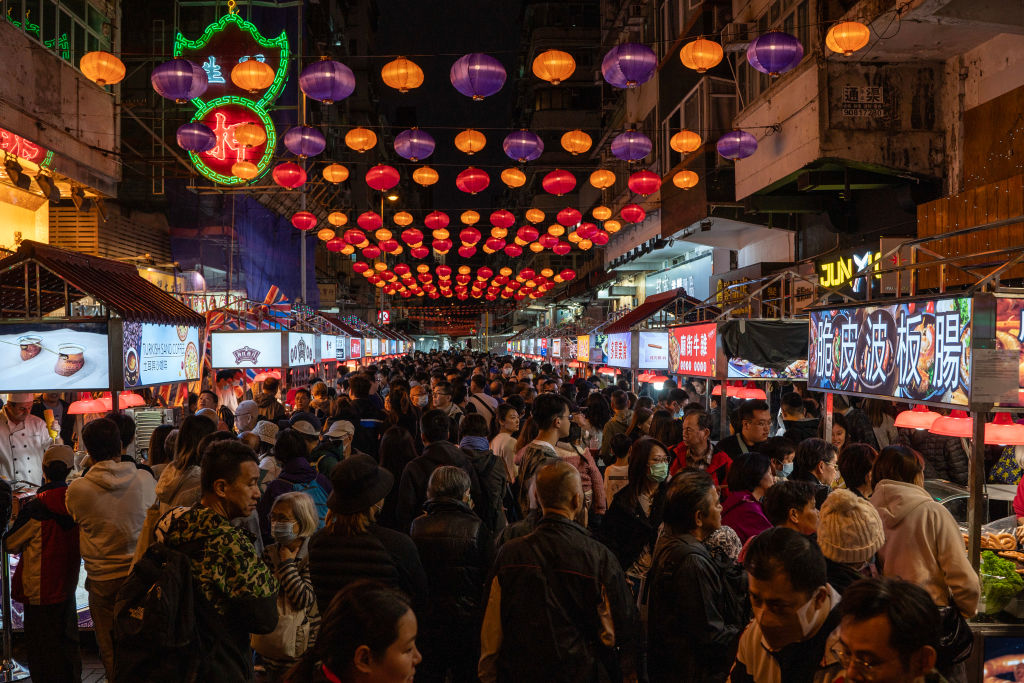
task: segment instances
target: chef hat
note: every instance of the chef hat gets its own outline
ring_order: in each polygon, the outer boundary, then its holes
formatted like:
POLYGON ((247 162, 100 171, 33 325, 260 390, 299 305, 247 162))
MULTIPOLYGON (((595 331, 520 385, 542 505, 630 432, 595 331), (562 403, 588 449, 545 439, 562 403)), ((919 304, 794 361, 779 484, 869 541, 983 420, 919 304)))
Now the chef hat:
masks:
POLYGON ((31 403, 34 399, 34 394, 27 392, 8 393, 7 403, 31 403))

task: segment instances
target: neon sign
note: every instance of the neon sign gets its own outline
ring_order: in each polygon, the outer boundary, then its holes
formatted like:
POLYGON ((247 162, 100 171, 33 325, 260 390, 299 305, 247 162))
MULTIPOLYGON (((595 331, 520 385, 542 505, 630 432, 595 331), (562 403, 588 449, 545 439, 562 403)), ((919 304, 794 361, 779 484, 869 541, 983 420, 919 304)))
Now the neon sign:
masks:
POLYGON ((191 101, 197 111, 191 120, 208 126, 217 135, 217 143, 211 150, 201 153, 190 152, 189 156, 199 172, 212 181, 226 185, 240 185, 254 181, 264 174, 270 166, 277 141, 274 125, 267 110, 280 94, 286 81, 290 52, 285 31, 275 38, 264 38, 254 24, 230 13, 208 26, 198 40, 189 40, 179 33, 176 37, 173 56, 187 58, 202 66, 208 75, 209 87, 204 95, 191 101), (274 69, 275 77, 271 85, 259 96, 253 95, 235 85, 229 77, 231 67, 250 59, 266 63, 274 69), (244 147, 234 138, 234 130, 243 123, 253 123, 265 129, 266 141, 257 147, 244 147), (252 179, 239 178, 232 173, 232 166, 239 161, 249 161, 257 166, 257 175, 252 179))
MULTIPOLYGON (((837 287, 845 283, 854 275, 872 270, 877 271, 882 267, 878 262, 881 258, 881 251, 868 251, 863 253, 855 253, 850 256, 840 257, 833 261, 817 263, 819 282, 824 287, 837 287)), ((852 291, 860 294, 863 287, 863 279, 859 278, 852 283, 852 291)), ((882 279, 881 274, 875 273, 874 279, 882 279)))
POLYGON ((3 128, 0 128, 0 150, 42 167, 46 167, 52 159, 53 152, 42 147, 25 138, 3 128))

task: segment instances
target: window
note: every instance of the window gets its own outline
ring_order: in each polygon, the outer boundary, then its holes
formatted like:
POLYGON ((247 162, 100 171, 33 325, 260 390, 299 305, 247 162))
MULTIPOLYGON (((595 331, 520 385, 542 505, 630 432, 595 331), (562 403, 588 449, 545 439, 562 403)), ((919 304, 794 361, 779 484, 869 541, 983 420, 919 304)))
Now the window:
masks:
POLYGON ((109 20, 85 0, 0 0, 0 8, 9 23, 20 29, 64 60, 77 66, 81 56, 90 51, 111 49, 109 20))
MULTIPOLYGON (((757 31, 759 35, 772 30, 780 30, 797 36, 803 46, 805 57, 812 52, 812 32, 809 23, 809 0, 775 0, 757 21, 757 31)), ((774 79, 750 66, 745 57, 745 53, 741 52, 734 55, 739 90, 743 95, 744 102, 749 103, 770 87, 774 79)))
POLYGON ((665 175, 683 159, 682 155, 670 148, 669 141, 672 136, 685 128, 699 133, 705 145, 722 132, 731 128, 736 112, 735 84, 726 79, 705 76, 661 122, 661 132, 659 141, 661 152, 658 157, 661 161, 660 175, 665 175))

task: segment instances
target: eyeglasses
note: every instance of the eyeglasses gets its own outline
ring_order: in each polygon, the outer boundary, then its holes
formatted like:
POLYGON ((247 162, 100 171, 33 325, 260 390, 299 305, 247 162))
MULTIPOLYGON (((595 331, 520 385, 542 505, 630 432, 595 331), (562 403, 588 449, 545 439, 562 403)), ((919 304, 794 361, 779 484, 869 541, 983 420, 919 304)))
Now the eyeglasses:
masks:
POLYGON ((748 421, 758 427, 770 427, 772 421, 768 420, 759 420, 755 421, 748 421))
POLYGON ((836 656, 844 669, 850 669, 851 665, 857 668, 871 680, 874 676, 874 670, 879 664, 870 662, 863 658, 856 656, 844 646, 841 644, 837 644, 831 648, 832 654, 836 656))

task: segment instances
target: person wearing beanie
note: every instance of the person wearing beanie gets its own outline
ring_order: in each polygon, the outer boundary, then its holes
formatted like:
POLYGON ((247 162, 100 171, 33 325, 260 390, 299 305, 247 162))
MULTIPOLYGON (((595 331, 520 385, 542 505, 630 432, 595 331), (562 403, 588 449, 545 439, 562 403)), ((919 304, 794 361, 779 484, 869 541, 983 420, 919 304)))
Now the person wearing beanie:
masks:
POLYGON ((841 595, 848 586, 861 579, 877 575, 874 561, 875 555, 886 542, 881 517, 869 501, 846 489, 837 489, 827 497, 820 510, 817 540, 826 561, 829 584, 841 595))

